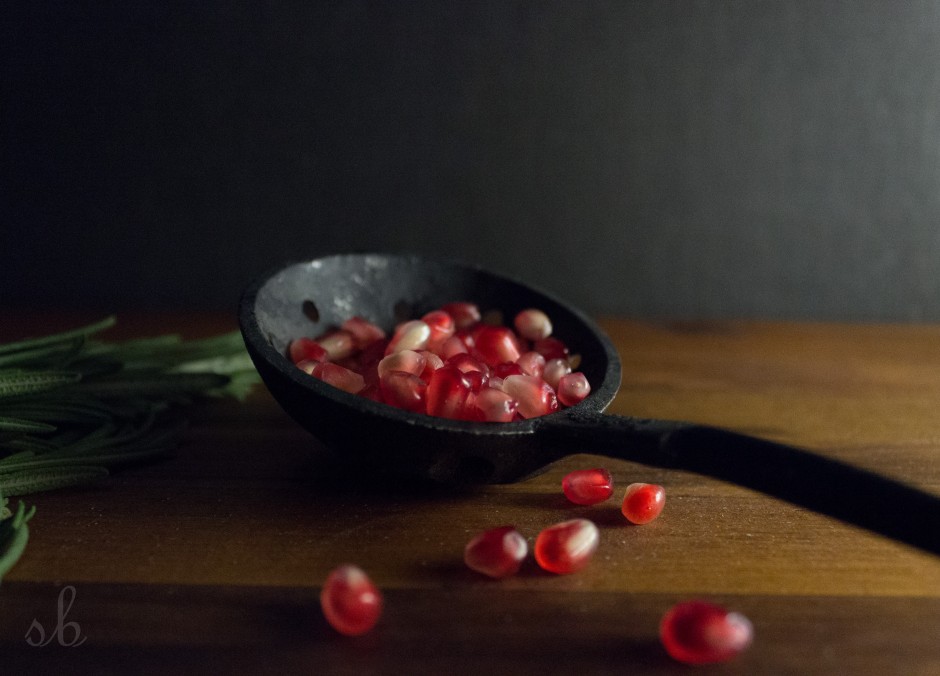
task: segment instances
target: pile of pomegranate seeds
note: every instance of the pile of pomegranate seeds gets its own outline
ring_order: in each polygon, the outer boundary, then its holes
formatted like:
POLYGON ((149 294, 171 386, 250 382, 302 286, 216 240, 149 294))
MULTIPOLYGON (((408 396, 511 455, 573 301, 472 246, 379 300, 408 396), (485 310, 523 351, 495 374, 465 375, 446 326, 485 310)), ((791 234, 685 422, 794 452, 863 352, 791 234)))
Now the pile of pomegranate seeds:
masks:
POLYGON ((321 591, 320 600, 324 616, 332 627, 341 633, 350 636, 361 635, 371 630, 381 615, 383 602, 381 594, 365 573, 359 567, 346 563, 333 570, 329 575, 321 591))
POLYGON ((749 620, 742 614, 728 611, 723 607, 703 601, 687 601, 673 606, 663 617, 660 627, 660 639, 668 654, 678 661, 691 665, 714 663, 729 660, 744 651, 750 644, 753 638, 753 628, 749 620))
POLYGON ((592 389, 583 372, 575 371, 581 359, 562 341, 552 335, 552 320, 539 309, 523 309, 513 320, 515 331, 510 327, 485 323, 475 303, 455 302, 396 326, 390 338, 376 325, 358 316, 347 319, 339 328, 314 339, 300 336, 289 344, 288 357, 303 371, 348 393, 355 394, 405 410, 445 418, 483 422, 510 422, 544 415, 580 403, 592 389))

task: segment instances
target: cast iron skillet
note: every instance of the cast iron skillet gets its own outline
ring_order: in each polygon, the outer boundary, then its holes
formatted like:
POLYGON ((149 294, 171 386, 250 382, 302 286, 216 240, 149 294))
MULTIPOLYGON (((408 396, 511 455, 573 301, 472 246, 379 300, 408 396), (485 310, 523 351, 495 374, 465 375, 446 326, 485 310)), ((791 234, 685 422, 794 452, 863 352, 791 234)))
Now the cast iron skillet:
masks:
POLYGON ((940 498, 877 475, 795 448, 697 424, 603 415, 619 388, 622 365, 610 341, 587 316, 552 296, 506 277, 455 262, 404 255, 358 254, 331 256, 287 265, 257 279, 244 291, 240 305, 240 327, 251 358, 274 398, 301 426, 348 461, 379 472, 452 484, 513 482, 533 475, 567 454, 589 451, 653 466, 689 470, 747 487, 865 528, 935 554, 940 554, 940 498), (539 307, 551 316, 555 330, 583 360, 580 367, 592 385, 592 393, 578 405, 547 416, 514 423, 479 423, 447 420, 406 412, 337 390, 295 368, 284 355, 289 341, 300 336, 314 336, 356 314, 390 329, 396 322, 415 317, 453 300, 472 300, 485 309, 500 309, 506 318, 527 307, 539 307))

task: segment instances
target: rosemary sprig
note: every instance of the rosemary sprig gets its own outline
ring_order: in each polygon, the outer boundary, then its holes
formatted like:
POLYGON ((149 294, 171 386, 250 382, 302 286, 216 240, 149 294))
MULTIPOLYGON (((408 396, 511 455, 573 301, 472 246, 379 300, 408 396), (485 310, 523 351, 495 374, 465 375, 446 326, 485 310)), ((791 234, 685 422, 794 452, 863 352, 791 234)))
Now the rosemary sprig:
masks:
POLYGON ((6 508, 6 495, 22 495, 99 481, 121 465, 144 462, 167 454, 175 448, 185 424, 180 408, 203 396, 245 398, 259 379, 237 331, 199 340, 183 340, 176 334, 115 342, 99 341, 95 335, 116 323, 112 316, 99 322, 65 332, 0 345, 0 574, 0 579, 21 556, 30 532, 26 524, 36 510, 19 503, 15 512, 6 508))

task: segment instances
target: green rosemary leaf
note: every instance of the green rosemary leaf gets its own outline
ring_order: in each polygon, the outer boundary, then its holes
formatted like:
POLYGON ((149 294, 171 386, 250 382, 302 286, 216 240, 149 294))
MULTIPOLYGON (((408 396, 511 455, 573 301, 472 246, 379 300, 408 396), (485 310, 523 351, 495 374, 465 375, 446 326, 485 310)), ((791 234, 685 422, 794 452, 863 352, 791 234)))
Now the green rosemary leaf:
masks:
POLYGON ((11 352, 0 352, 0 367, 6 368, 14 365, 22 367, 40 363, 44 368, 55 367, 62 368, 79 353, 84 342, 84 337, 77 337, 61 343, 39 346, 11 352))
POLYGON ((109 474, 108 470, 104 467, 89 465, 73 465, 60 468, 55 467, 38 470, 32 470, 7 474, 0 474, 0 490, 11 495, 21 496, 28 494, 70 487, 92 483, 106 478, 109 474))
POLYGON ((98 322, 75 329, 40 337, 32 338, 5 344, 0 344, 0 354, 7 354, 62 343, 67 343, 77 338, 83 339, 93 334, 97 333, 114 325, 116 320, 113 315, 98 322))
POLYGON ((226 386, 228 378, 223 375, 211 373, 148 373, 134 374, 130 373, 125 376, 117 376, 113 378, 83 382, 80 388, 82 393, 102 398, 119 397, 131 395, 159 398, 170 398, 181 395, 194 394, 226 386))
POLYGON ((0 399, 20 395, 45 391, 76 383, 80 380, 80 374, 68 371, 53 371, 22 372, 0 372, 0 399))
POLYGON ((5 416, 0 416, 0 431, 29 433, 30 432, 51 432, 56 430, 56 426, 45 423, 21 418, 5 416))
MULTIPOLYGON (((29 530, 27 524, 35 512, 34 507, 27 511, 23 503, 19 502, 16 512, 4 518, 0 514, 0 556, 0 580, 17 562, 25 549, 29 536, 29 530)), ((0 502, 6 511, 6 499, 0 496, 0 502)))

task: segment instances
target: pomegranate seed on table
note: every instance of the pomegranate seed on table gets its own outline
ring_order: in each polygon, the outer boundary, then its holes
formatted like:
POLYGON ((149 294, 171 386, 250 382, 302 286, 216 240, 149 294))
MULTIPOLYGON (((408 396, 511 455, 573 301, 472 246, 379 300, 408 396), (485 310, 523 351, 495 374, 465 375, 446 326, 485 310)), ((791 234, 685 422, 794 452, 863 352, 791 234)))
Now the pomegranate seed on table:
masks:
POLYGON ((503 378, 503 390, 518 402, 518 411, 523 418, 532 418, 548 414, 558 410, 558 404, 556 396, 551 387, 541 379, 526 375, 511 375, 503 378))
POLYGON ((679 603, 668 610, 660 624, 660 639, 668 654, 675 660, 692 665, 706 664, 727 661, 744 651, 753 641, 753 625, 743 614, 728 611, 719 605, 697 600, 679 603))
POLYGON ((336 567, 329 575, 320 593, 321 608, 328 623, 340 633, 350 636, 362 635, 372 629, 381 615, 383 602, 381 594, 365 573, 359 567, 349 564, 336 567))
POLYGON ((520 357, 521 352, 518 340, 511 330, 505 327, 482 325, 474 338, 474 348, 486 363, 493 366, 503 362, 515 362, 520 357))
POLYGON ((561 377, 558 383, 557 390, 557 395, 560 402, 564 405, 569 407, 575 405, 587 397, 591 390, 590 385, 585 375, 580 372, 574 372, 561 377))
POLYGON ((646 524, 656 519, 663 509, 665 502, 665 491, 663 487, 656 484, 634 483, 629 485, 626 489, 622 505, 622 514, 631 522, 638 525, 646 524))
POLYGON ((427 411, 429 415, 453 419, 460 419, 464 417, 468 399, 471 392, 471 384, 462 372, 456 367, 446 364, 432 373, 426 392, 427 402, 427 411))
POLYGON ((401 371, 417 375, 422 374, 426 366, 427 358, 421 353, 410 350, 402 350, 385 356, 377 365, 377 371, 380 382, 388 373, 395 371, 401 371))
POLYGON ((565 495, 571 502, 580 505, 591 505, 600 503, 610 498, 613 493, 613 480, 609 471, 602 468, 577 470, 568 473, 562 480, 562 488, 565 495))
POLYGON ((558 383, 562 377, 572 372, 572 368, 567 359, 558 358, 547 360, 542 375, 543 379, 552 387, 557 391, 558 383))
POLYGON ((518 404, 511 396, 500 390, 492 387, 485 387, 471 397, 468 405, 474 409, 474 419, 490 422, 511 422, 515 414, 518 404))
POLYGON ((323 381, 339 389, 352 394, 357 394, 365 388, 365 380, 361 375, 342 366, 328 362, 320 362, 310 371, 310 375, 323 381))
POLYGON ((539 533, 534 546, 534 552, 537 563, 545 570, 558 574, 568 574, 576 572, 587 566, 597 549, 599 542, 599 531, 594 523, 586 519, 573 519, 550 526, 539 533))
POLYGON ((465 329, 481 321, 481 314, 477 305, 467 302, 454 302, 443 305, 440 309, 451 316, 454 322, 456 329, 465 329))
POLYGON ((466 546, 464 552, 464 560, 466 565, 473 570, 493 578, 501 578, 517 573, 528 552, 527 542, 513 526, 503 526, 487 530, 474 537, 466 546))
POLYGON ((395 331, 385 350, 386 355, 403 350, 411 350, 418 351, 427 349, 431 334, 431 329, 428 324, 420 320, 412 320, 403 323, 398 326, 395 331))
POLYGON ((340 328, 351 334, 356 348, 362 349, 374 342, 385 339, 386 335, 384 331, 377 325, 359 316, 353 316, 342 323, 340 328))
POLYGON ((291 341, 288 348, 289 357, 295 365, 303 361, 325 361, 328 357, 327 351, 316 341, 310 338, 302 337, 291 341))
POLYGON ((380 391, 384 402, 397 408, 420 413, 424 413, 427 408, 426 400, 427 384, 419 376, 403 371, 390 371, 380 382, 380 391))
POLYGON ((524 338, 528 340, 534 341, 546 338, 552 334, 552 325, 550 319, 543 311, 536 309, 527 309, 518 313, 514 319, 514 325, 519 334, 524 338))

